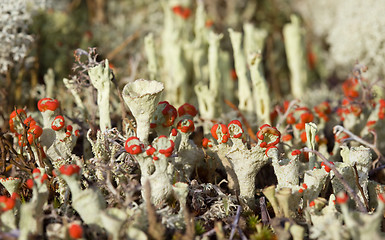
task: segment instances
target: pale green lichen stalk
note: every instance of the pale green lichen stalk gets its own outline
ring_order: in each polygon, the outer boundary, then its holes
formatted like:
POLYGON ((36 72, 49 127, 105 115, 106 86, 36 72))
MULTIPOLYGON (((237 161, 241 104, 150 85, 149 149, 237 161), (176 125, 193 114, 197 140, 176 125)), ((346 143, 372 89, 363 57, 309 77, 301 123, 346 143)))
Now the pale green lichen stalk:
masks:
POLYGON ((98 93, 97 102, 99 110, 99 115, 100 121, 99 125, 101 130, 104 131, 108 128, 111 128, 110 109, 110 103, 109 99, 110 93, 111 80, 113 76, 110 70, 107 58, 104 63, 105 64, 100 64, 88 70, 88 74, 89 74, 92 85, 97 89, 98 93))
POLYGON ((291 76, 290 82, 291 86, 291 92, 294 98, 301 99, 305 93, 308 83, 307 68, 305 55, 304 40, 304 29, 301 27, 299 17, 295 15, 291 15, 291 23, 285 24, 283 31, 285 47, 288 64, 290 70, 291 76))

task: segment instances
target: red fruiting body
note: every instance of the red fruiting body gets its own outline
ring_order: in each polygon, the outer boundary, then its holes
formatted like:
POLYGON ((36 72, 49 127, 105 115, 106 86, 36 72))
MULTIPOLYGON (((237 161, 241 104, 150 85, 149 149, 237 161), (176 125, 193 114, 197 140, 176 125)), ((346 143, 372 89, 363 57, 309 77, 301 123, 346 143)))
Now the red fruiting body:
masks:
POLYGON ((378 115, 379 119, 383 120, 385 117, 385 101, 384 99, 380 99, 379 102, 379 106, 380 104, 378 115))
POLYGON ((309 204, 310 207, 314 207, 315 206, 315 202, 313 201, 312 200, 309 204))
POLYGON ((296 156, 301 154, 301 151, 297 149, 295 151, 294 149, 291 153, 292 156, 296 156))
POLYGON ((12 192, 11 198, 15 200, 20 198, 20 195, 18 193, 14 192, 13 194, 12 192))
POLYGON ((82 238, 83 234, 83 229, 80 225, 76 224, 71 224, 71 225, 68 230, 69 232, 69 236, 74 239, 77 239, 82 238))
POLYGON ((28 179, 26 182, 27 187, 30 189, 32 189, 34 184, 34 183, 33 179, 28 179))
POLYGON ((241 138, 244 131, 243 130, 241 122, 238 120, 232 120, 228 125, 229 132, 232 133, 232 136, 230 137, 237 138, 241 138), (235 131, 239 133, 236 134, 233 134, 234 131, 233 128, 235 128, 235 131), (238 130, 236 127, 237 125, 239 128, 238 130))
POLYGON ((303 183, 302 186, 304 189, 307 189, 308 187, 306 183, 303 183))
POLYGON ((15 205, 15 199, 6 197, 7 196, 0 196, 0 201, 1 211, 7 211, 13 209, 13 208, 15 205))
POLYGON ((180 6, 181 5, 177 5, 177 6, 172 7, 172 11, 177 15, 183 18, 184 19, 188 19, 191 14, 191 10, 189 8, 180 6))
POLYGON ((212 136, 217 140, 219 140, 218 137, 218 135, 217 130, 220 125, 221 128, 221 132, 223 135, 222 139, 222 143, 226 143, 228 140, 229 135, 227 126, 223 124, 216 124, 212 127, 211 132, 212 136))
POLYGON ((80 167, 74 164, 70 164, 72 165, 64 165, 59 168, 60 173, 64 175, 71 176, 74 174, 78 174, 80 171, 80 167))
POLYGON ((177 125, 177 129, 180 131, 184 133, 190 133, 194 132, 195 128, 194 123, 192 120, 188 119, 182 119, 184 120, 180 120, 177 125))
POLYGON ((312 122, 314 118, 313 114, 309 112, 306 112, 302 114, 301 113, 300 118, 302 123, 307 123, 312 122))
POLYGON ((69 125, 66 127, 67 131, 72 132, 73 128, 71 125, 69 125))
MULTIPOLYGON (((332 169, 323 162, 321 164, 321 168, 323 166, 326 172, 330 172, 331 170, 332 169)), ((329 161, 330 164, 334 165, 334 163, 329 161)))
POLYGON ((171 105, 166 101, 163 101, 158 103, 158 105, 156 109, 156 113, 154 116, 153 121, 154 122, 150 123, 150 128, 154 128, 158 126, 158 124, 160 124, 164 127, 169 127, 173 125, 175 120, 177 116, 177 110, 171 105), (161 117, 160 115, 161 112, 161 117))
POLYGON ((177 137, 177 131, 174 127, 171 131, 171 135, 175 137, 176 135, 177 137))
POLYGON ((18 109, 14 111, 10 114, 10 116, 9 123, 11 132, 16 133, 17 133, 16 129, 15 128, 15 120, 16 122, 20 122, 20 121, 17 115, 20 115, 21 118, 25 118, 26 116, 26 112, 22 109, 18 109))
POLYGON ((53 111, 55 111, 59 106, 59 101, 55 99, 49 98, 44 98, 40 100, 39 100, 38 104, 38 108, 40 112, 44 112, 48 110, 53 111))
POLYGON ((79 130, 75 130, 74 135, 77 137, 79 137, 80 133, 79 130))
POLYGON ((299 130, 304 130, 305 128, 305 123, 301 123, 303 122, 295 124, 295 128, 299 130))
POLYGON ((36 121, 30 116, 28 117, 24 120, 24 124, 28 127, 30 127, 34 125, 36 125, 36 121))
POLYGON ((305 143, 307 142, 307 136, 305 131, 301 133, 300 137, 302 142, 305 143))
POLYGON ((133 136, 133 137, 128 138, 125 144, 125 150, 129 153, 133 155, 139 154, 142 153, 142 148, 140 142, 140 141, 137 137, 133 136))
POLYGON ((209 19, 207 21, 206 19, 205 26, 205 27, 209 28, 214 24, 213 20, 209 19))
POLYGON ((198 112, 194 106, 188 103, 186 103, 184 104, 178 108, 178 113, 179 117, 186 115, 189 115, 193 117, 197 115, 198 112))
POLYGON ((42 183, 46 180, 48 179, 48 175, 47 174, 43 174, 43 176, 41 178, 41 183, 42 183))
POLYGON ((16 119, 14 118, 18 116, 16 115, 21 115, 22 117, 26 117, 26 113, 24 109, 17 109, 11 113, 10 116, 10 120, 13 119, 11 120, 16 119))
POLYGON ((156 156, 154 156, 153 159, 155 161, 159 160, 160 159, 156 156))
POLYGON ((344 133, 341 133, 337 135, 335 135, 335 141, 338 143, 342 143, 345 139, 349 138, 349 134, 348 136, 347 134, 343 132, 344 133))
POLYGON ((210 140, 206 138, 203 138, 202 141, 202 146, 205 148, 212 147, 213 146, 210 140))
POLYGON ((321 118, 326 122, 329 121, 329 117, 327 116, 331 113, 331 109, 329 103, 326 101, 314 107, 314 110, 318 115, 321 118))
POLYGON ((339 204, 343 204, 347 202, 349 198, 349 197, 344 191, 343 193, 339 193, 336 198, 336 202, 339 204))
POLYGON ((230 73, 231 78, 234 82, 235 81, 238 79, 237 74, 235 69, 232 69, 230 73))
POLYGON ((41 173, 40 169, 36 168, 32 170, 34 171, 31 173, 36 174, 41 174, 41 173))
POLYGON ((268 156, 268 151, 271 149, 276 148, 277 150, 277 147, 273 145, 273 146, 268 147, 265 151, 265 155, 268 156))
POLYGON ((288 124, 295 124, 296 121, 293 115, 293 113, 291 113, 287 115, 286 122, 288 124))
POLYGON ((277 145, 279 143, 281 134, 275 127, 271 127, 270 125, 266 124, 265 124, 261 126, 259 131, 257 133, 257 138, 263 141, 259 146, 263 148, 268 148, 268 147, 277 145), (273 135, 273 137, 269 136, 272 135, 273 135), (275 137, 275 141, 274 139, 275 137))
POLYGON ((300 193, 303 193, 304 190, 301 188, 297 191, 300 193))
POLYGON ((53 120, 51 124, 51 128, 56 131, 57 131, 61 130, 64 126, 65 125, 65 121, 63 116, 59 115, 60 116, 56 116, 54 120, 53 120))
POLYGON ((285 141, 289 141, 292 140, 293 136, 290 134, 285 134, 287 135, 283 135, 281 138, 281 140, 287 142, 285 141))
POLYGON ((36 125, 32 125, 34 126, 31 126, 27 133, 27 136, 29 144, 32 144, 33 140, 34 140, 41 136, 41 135, 43 131, 43 130, 40 126, 36 125))
POLYGON ((148 156, 153 155, 156 150, 155 148, 150 145, 149 144, 148 150, 147 148, 146 153, 148 156))
POLYGON ((358 91, 359 87, 359 83, 358 79, 354 78, 350 78, 346 80, 345 80, 343 84, 342 85, 342 89, 344 93, 344 95, 348 98, 353 99, 359 97, 359 93, 358 91))
POLYGON ((168 140, 170 141, 170 147, 169 147, 165 149, 159 149, 158 151, 159 153, 164 155, 165 157, 169 157, 171 156, 175 146, 175 144, 172 140, 168 140))
POLYGON ((385 198, 384 194, 378 194, 378 198, 381 202, 385 203, 385 198))
POLYGON ((165 120, 162 124, 163 127, 169 127, 173 125, 175 120, 177 116, 177 111, 175 107, 170 104, 166 101, 162 101, 164 102, 159 102, 159 104, 166 104, 163 110, 162 111, 162 115, 163 115, 165 120))
POLYGON ((366 124, 367 127, 370 128, 374 125, 375 125, 377 121, 373 120, 372 121, 368 121, 366 124))

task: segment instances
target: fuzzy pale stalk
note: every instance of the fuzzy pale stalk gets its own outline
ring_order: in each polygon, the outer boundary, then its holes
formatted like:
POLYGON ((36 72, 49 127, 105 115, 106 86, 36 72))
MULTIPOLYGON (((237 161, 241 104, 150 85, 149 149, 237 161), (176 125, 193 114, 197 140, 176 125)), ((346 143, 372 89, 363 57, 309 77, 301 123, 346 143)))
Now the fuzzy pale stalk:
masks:
POLYGON ((263 189, 263 193, 269 201, 273 209, 276 216, 278 216, 280 212, 279 209, 278 202, 276 196, 275 188, 277 188, 273 185, 268 187, 267 187, 263 189))
POLYGON ((259 169, 257 169, 253 166, 246 166, 248 167, 237 169, 239 168, 234 168, 234 170, 236 174, 239 185, 239 196, 244 199, 245 199, 247 204, 250 208, 250 209, 254 210, 256 209, 255 194, 255 179, 259 169))
MULTIPOLYGON (((43 234, 43 218, 44 220, 43 211, 43 207, 47 202, 49 193, 48 188, 45 182, 41 182, 41 174, 38 178, 34 173, 34 183, 32 197, 30 201, 21 205, 20 210, 20 216, 21 214, 19 225, 20 230, 20 234, 18 239, 23 240, 29 239, 29 234, 43 234)), ((43 175, 44 170, 40 169, 43 175)))
POLYGON ((209 34, 209 47, 208 51, 209 73, 209 80, 210 78, 209 88, 212 93, 215 100, 215 104, 216 105, 212 106, 215 110, 214 114, 214 118, 218 116, 221 112, 221 103, 220 98, 219 100, 221 94, 220 87, 220 82, 221 74, 219 71, 219 59, 220 41, 223 37, 223 34, 215 34, 212 30, 209 34))
POLYGON ((53 95, 55 83, 55 79, 54 70, 53 72, 52 68, 49 68, 47 72, 44 76, 44 82, 46 86, 45 97, 52 98, 54 97, 54 93, 53 95))
POLYGON ((293 240, 302 240, 304 239, 304 235, 305 231, 304 227, 303 227, 299 225, 295 224, 291 226, 289 230, 293 238, 293 240))
POLYGON ((181 214, 183 213, 185 208, 186 208, 186 204, 187 198, 186 200, 189 191, 187 183, 180 182, 176 182, 172 187, 173 187, 173 191, 180 204, 180 208, 179 213, 181 214))
POLYGON ((136 133, 141 142, 148 143, 148 137, 150 129, 150 123, 161 93, 164 89, 164 85, 160 82, 152 80, 139 79, 125 85, 122 92, 122 96, 126 104, 135 118, 137 125, 136 133))
POLYGON ((179 106, 188 101, 189 88, 188 85, 188 75, 186 65, 185 52, 183 47, 185 36, 182 35, 190 33, 186 30, 186 26, 183 19, 176 18, 175 14, 171 10, 171 6, 168 1, 162 1, 162 5, 164 10, 164 26, 162 36, 162 52, 164 67, 163 67, 165 76, 163 78, 166 90, 166 99, 173 105, 179 106))
MULTIPOLYGON (((167 200, 167 198, 171 195, 172 191, 172 185, 167 173, 167 167, 168 163, 166 157, 160 157, 159 160, 154 161, 155 169, 154 173, 150 176, 149 176, 148 180, 150 181, 151 187, 151 199, 152 203, 156 206, 167 200)), ((142 196, 144 196, 145 192, 142 192, 142 196)), ((144 187, 142 191, 146 190, 145 189, 144 187)))
POLYGON ((207 34, 208 30, 205 24, 205 19, 207 18, 205 12, 203 1, 197 1, 197 6, 195 16, 194 33, 195 37, 192 46, 193 46, 192 59, 195 78, 193 84, 195 85, 200 82, 207 82, 208 78, 207 73, 207 53, 206 55, 207 49, 207 34))
MULTIPOLYGON (((312 123, 306 123, 305 126, 306 138, 307 136, 306 144, 309 149, 314 150, 316 149, 316 144, 315 137, 318 131, 317 125, 316 124, 311 122, 312 123)), ((308 169, 311 170, 316 166, 317 158, 315 154, 311 152, 309 152, 309 162, 308 169)))
MULTIPOLYGON (((209 53, 208 57, 209 65, 209 77, 210 81, 208 86, 201 82, 196 85, 194 89, 196 93, 198 100, 200 114, 203 119, 214 119, 219 116, 221 112, 220 99, 220 89, 219 82, 221 75, 218 69, 219 60, 218 56, 220 39, 224 36, 222 34, 218 35, 210 31, 209 38, 209 53)), ((211 126, 204 125, 204 131, 209 132, 211 126)))
POLYGON ((70 176, 62 175, 61 174, 61 178, 63 178, 67 184, 71 191, 72 197, 72 207, 78 212, 80 216, 86 224, 95 224, 103 228, 100 217, 102 212, 106 207, 104 200, 101 194, 94 190, 90 189, 82 190, 75 175, 70 176))
POLYGON ((259 121, 264 123, 271 124, 270 117, 270 97, 268 93, 268 89, 266 81, 264 75, 262 65, 262 56, 260 53, 256 53, 249 56, 249 63, 252 82, 253 90, 253 95, 255 110, 257 114, 259 121))
POLYGON ((221 81, 222 85, 221 86, 223 93, 222 93, 225 98, 231 102, 235 102, 236 97, 235 94, 234 87, 235 89, 235 82, 232 78, 231 73, 231 58, 229 53, 225 51, 220 50, 219 53, 219 69, 222 74, 221 75, 221 81))
POLYGON ((150 79, 158 79, 158 69, 156 57, 155 50, 154 38, 152 33, 150 33, 144 38, 144 42, 145 52, 147 57, 148 63, 147 67, 150 75, 150 79))
POLYGON ((100 130, 104 132, 107 128, 111 128, 110 110, 109 108, 110 104, 109 102, 110 88, 112 75, 109 68, 109 64, 107 58, 103 64, 100 64, 88 70, 88 74, 89 74, 92 85, 96 88, 98 93, 97 102, 99 110, 99 114, 100 120, 99 119, 100 130))
POLYGON ((238 108, 245 114, 249 116, 253 115, 254 111, 253 100, 251 91, 251 87, 249 83, 249 79, 247 77, 247 72, 245 56, 244 55, 241 48, 242 40, 242 35, 240 32, 236 32, 232 29, 229 29, 230 36, 231 42, 233 48, 235 65, 235 69, 237 74, 238 80, 238 92, 239 104, 238 108))
POLYGON ((283 188, 277 192, 276 197, 278 201, 280 208, 281 212, 280 213, 284 215, 286 218, 290 218, 292 214, 291 213, 289 204, 292 190, 289 188, 283 188))
MULTIPOLYGON (((268 158, 265 154, 265 150, 258 147, 254 147, 250 150, 244 145, 239 141, 237 147, 235 143, 232 148, 226 155, 231 163, 231 167, 234 172, 236 176, 236 182, 239 186, 239 194, 241 198, 245 199, 247 204, 250 209, 254 210, 256 209, 255 196, 255 179, 257 174, 262 167, 268 162, 268 158)), ((229 169, 226 169, 229 175, 229 169)))
POLYGON ((244 41, 245 51, 247 55, 248 66, 250 67, 250 72, 252 83, 252 92, 254 103, 255 112, 260 122, 269 124, 271 123, 270 118, 270 97, 268 93, 268 87, 265 78, 263 70, 262 61, 262 56, 261 52, 263 51, 265 40, 267 35, 267 31, 262 29, 256 29, 251 23, 247 23, 243 26, 245 34, 244 41))
POLYGON ((69 79, 65 78, 63 78, 63 82, 66 88, 70 91, 73 96, 76 106, 81 110, 82 116, 83 118, 86 111, 86 109, 80 96, 76 90, 75 89, 75 84, 72 84, 69 79))
POLYGON ((355 179, 358 178, 358 182, 361 187, 361 190, 357 185, 357 181, 355 185, 356 190, 360 192, 358 196, 363 203, 368 199, 368 187, 369 173, 370 165, 372 157, 371 149, 363 146, 357 147, 351 147, 350 149, 346 146, 341 146, 341 151, 340 153, 342 157, 344 163, 345 163, 351 167, 357 169, 357 173, 358 177, 354 172, 355 179))
POLYGON ((304 35, 304 29, 300 25, 300 21, 298 16, 292 15, 291 18, 291 23, 285 25, 283 31, 287 60, 291 75, 291 81, 290 79, 291 87, 291 91, 293 96, 298 99, 302 99, 302 97, 305 93, 308 83, 307 68, 305 54, 305 50, 303 41, 304 35))

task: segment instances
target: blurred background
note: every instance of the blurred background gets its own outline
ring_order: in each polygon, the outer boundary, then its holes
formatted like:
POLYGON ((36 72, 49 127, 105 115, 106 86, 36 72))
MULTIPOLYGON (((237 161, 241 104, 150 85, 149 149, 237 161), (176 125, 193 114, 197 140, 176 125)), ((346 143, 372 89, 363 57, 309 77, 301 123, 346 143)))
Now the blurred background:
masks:
MULTIPOLYGON (((181 37, 186 42, 194 42, 196 33, 194 29, 198 21, 196 17, 197 1, 183 0, 157 1, 149 0, 0 0, 0 128, 5 131, 9 113, 16 107, 21 108, 26 107, 31 111, 36 110, 36 104, 39 99, 47 96, 47 81, 55 84, 50 94, 64 103, 71 89, 64 87, 63 78, 67 78, 76 83, 74 88, 81 96, 92 87, 86 78, 82 79, 85 67, 80 62, 91 64, 87 57, 91 47, 97 48, 90 51, 95 63, 107 58, 115 77, 113 81, 115 89, 122 89, 123 84, 138 78, 149 78, 144 42, 145 36, 152 32, 156 51, 161 48, 167 10, 171 8, 177 14, 175 5, 187 11, 180 15, 184 33, 181 37), (76 49, 83 49, 85 54, 80 52, 76 49)), ((295 13, 300 17, 305 35, 303 46, 305 50, 311 86, 316 89, 321 86, 332 89, 348 77, 353 66, 358 62, 369 66, 368 77, 373 81, 380 81, 379 85, 383 87, 385 54, 385 5, 383 1, 370 0, 366 1, 302 0, 291 1, 285 0, 239 0, 235 1, 217 0, 202 0, 205 12, 205 25, 216 33, 223 33, 220 49, 231 53, 232 49, 227 29, 232 28, 237 31, 243 31, 243 23, 249 23, 268 32, 263 51, 263 66, 272 103, 277 104, 290 97, 289 72, 286 57, 282 31, 284 25, 290 22, 290 16, 295 13)), ((156 54, 159 59, 160 69, 168 57, 159 50, 156 54)), ((68 108, 75 103, 62 104, 68 108)), ((120 99, 116 92, 115 99, 120 99)), ((232 76, 235 83, 236 76, 232 76)), ((233 66, 232 57, 230 61, 233 66)))

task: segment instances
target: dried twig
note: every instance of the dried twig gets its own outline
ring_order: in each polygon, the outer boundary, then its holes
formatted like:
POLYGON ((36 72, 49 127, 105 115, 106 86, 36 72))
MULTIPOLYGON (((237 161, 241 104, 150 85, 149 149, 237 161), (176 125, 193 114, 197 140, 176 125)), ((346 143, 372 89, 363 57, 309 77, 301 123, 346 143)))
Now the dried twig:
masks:
POLYGON ((129 43, 136 39, 140 36, 140 32, 138 29, 137 31, 130 35, 118 46, 110 52, 107 55, 107 59, 111 60, 117 56, 129 43))
POLYGON ((268 212, 267 209, 265 199, 266 198, 262 196, 259 200, 260 204, 261 212, 261 218, 262 222, 264 225, 268 225, 270 221, 270 217, 268 212))
POLYGON ((358 188, 363 198, 367 211, 369 211, 369 203, 366 197, 365 196, 363 189, 359 182, 359 177, 356 165, 356 162, 353 167, 353 169, 355 173, 355 179, 356 185, 358 188))
POLYGON ((354 191, 348 184, 344 179, 341 173, 337 170, 335 166, 328 161, 325 156, 324 156, 319 152, 315 150, 310 149, 306 147, 302 149, 305 152, 311 152, 316 154, 316 155, 322 159, 323 163, 331 169, 335 175, 339 180, 342 184, 350 197, 355 201, 359 211, 364 212, 366 213, 367 211, 364 205, 361 201, 357 195, 354 191))
POLYGON ((232 227, 230 235, 229 240, 232 240, 234 236, 236 229, 238 229, 238 225, 240 217, 242 207, 239 205, 238 204, 237 212, 234 220, 232 224, 231 225, 232 227))
MULTIPOLYGON (((282 117, 281 115, 276 125, 277 128, 279 128, 282 123, 287 117, 289 114, 291 110, 299 101, 295 99, 290 102, 288 107, 286 111, 282 117)), ((278 113, 280 114, 279 110, 278 113)))
MULTIPOLYGON (((336 125, 333 129, 333 132, 336 136, 342 133, 342 132, 348 135, 350 139, 358 142, 372 149, 376 154, 377 155, 377 159, 372 162, 376 162, 384 159, 384 157, 379 150, 376 145, 377 144, 372 144, 364 140, 340 125, 336 125)), ((346 139, 345 140, 346 142, 346 139)))

